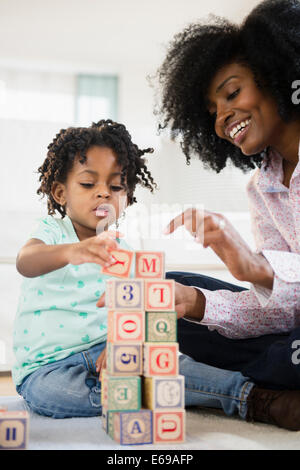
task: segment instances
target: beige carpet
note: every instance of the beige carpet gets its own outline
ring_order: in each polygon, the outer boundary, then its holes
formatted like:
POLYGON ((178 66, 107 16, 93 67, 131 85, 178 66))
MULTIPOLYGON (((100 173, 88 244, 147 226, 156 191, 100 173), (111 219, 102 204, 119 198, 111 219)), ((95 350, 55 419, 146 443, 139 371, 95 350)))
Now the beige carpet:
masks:
MULTIPOLYGON (((32 450, 43 450, 50 449, 55 450, 76 449, 93 450, 134 449, 145 450, 162 449, 175 450, 179 449, 190 450, 300 450, 300 432, 286 431, 273 426, 257 423, 248 423, 236 418, 227 418, 220 410, 197 409, 187 409, 186 422, 186 442, 181 445, 168 445, 167 447, 155 445, 139 446, 121 446, 116 443, 103 431, 100 418, 77 418, 57 420, 30 413, 30 431, 28 448, 32 450)), ((4 405, 10 410, 25 409, 25 403, 21 397, 0 397, 0 405, 4 405)))

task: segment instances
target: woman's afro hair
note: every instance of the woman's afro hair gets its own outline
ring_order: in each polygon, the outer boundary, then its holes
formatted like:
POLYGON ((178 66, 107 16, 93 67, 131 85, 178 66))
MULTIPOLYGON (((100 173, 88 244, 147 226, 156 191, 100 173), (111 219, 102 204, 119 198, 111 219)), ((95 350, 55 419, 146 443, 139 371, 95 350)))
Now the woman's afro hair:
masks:
POLYGON ((144 154, 153 152, 153 148, 139 149, 137 145, 132 142, 131 137, 125 126, 110 120, 101 120, 88 127, 71 127, 61 130, 49 145, 46 159, 38 169, 40 185, 36 193, 47 197, 48 214, 53 215, 57 209, 63 218, 66 215, 65 208, 59 205, 52 196, 52 186, 55 181, 65 183, 67 178, 68 173, 72 168, 75 158, 79 158, 80 163, 84 164, 86 161, 86 151, 93 146, 97 146, 110 148, 116 156, 118 165, 122 167, 121 180, 121 184, 125 185, 127 191, 128 203, 130 205, 136 202, 134 194, 137 183, 152 191, 157 187, 145 163, 144 154))
POLYGON ((300 77, 300 2, 296 0, 266 0, 253 9, 240 26, 234 24, 225 19, 211 15, 208 21, 191 24, 175 36, 169 47, 166 57, 157 74, 161 99, 156 111, 160 121, 159 130, 170 127, 172 139, 181 136, 181 146, 189 165, 192 154, 197 154, 205 166, 219 172, 225 167, 228 159, 244 171, 260 166, 262 159, 262 153, 245 158, 239 148, 217 136, 214 130, 214 120, 207 110, 206 99, 207 90, 217 71, 222 67, 231 63, 239 63, 250 68, 257 86, 265 91, 275 99, 280 117, 286 122, 300 118, 300 107, 292 103, 292 83, 300 77))

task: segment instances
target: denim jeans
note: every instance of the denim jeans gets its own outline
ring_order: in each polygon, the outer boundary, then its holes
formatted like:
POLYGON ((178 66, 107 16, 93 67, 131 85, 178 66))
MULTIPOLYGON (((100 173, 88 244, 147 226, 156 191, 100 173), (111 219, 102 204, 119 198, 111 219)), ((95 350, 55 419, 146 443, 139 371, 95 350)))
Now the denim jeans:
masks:
POLYGON ((24 379, 22 383, 17 387, 17 391, 26 401, 30 409, 39 414, 55 418, 84 417, 98 416, 102 414, 101 399, 101 386, 95 364, 98 357, 105 347, 107 342, 103 342, 96 345, 85 351, 74 354, 64 359, 42 366, 24 379))
POLYGON ((222 408, 226 415, 231 416, 237 414, 243 419, 246 419, 247 411, 247 399, 254 383, 240 373, 216 368, 196 361, 190 357, 182 354, 179 358, 179 368, 180 372, 185 378, 185 406, 199 406, 217 408, 222 408))

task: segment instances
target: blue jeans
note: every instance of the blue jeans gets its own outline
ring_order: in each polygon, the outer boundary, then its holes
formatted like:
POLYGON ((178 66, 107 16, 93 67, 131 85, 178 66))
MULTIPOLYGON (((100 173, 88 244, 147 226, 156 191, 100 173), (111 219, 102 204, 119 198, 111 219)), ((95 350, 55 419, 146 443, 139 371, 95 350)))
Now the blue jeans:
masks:
POLYGON ((96 345, 85 351, 74 354, 64 359, 42 366, 24 379, 22 383, 17 387, 17 392, 22 395, 31 410, 39 414, 55 418, 84 417, 98 416, 102 414, 101 399, 101 386, 95 364, 98 357, 105 347, 107 342, 103 342, 96 345))
POLYGON ((190 357, 182 354, 179 358, 179 366, 180 374, 184 375, 185 379, 185 406, 199 406, 217 408, 222 408, 226 415, 231 416, 237 414, 243 419, 246 419, 247 411, 247 398, 254 384, 253 382, 239 372, 234 372, 213 367, 196 361, 190 357))

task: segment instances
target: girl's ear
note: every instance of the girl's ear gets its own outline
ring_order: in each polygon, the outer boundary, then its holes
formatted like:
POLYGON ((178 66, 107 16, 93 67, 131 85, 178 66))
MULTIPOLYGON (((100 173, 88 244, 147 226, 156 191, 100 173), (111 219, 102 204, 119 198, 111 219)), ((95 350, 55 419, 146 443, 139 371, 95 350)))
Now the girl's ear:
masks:
POLYGON ((57 203, 61 206, 64 206, 66 203, 66 199, 65 192, 66 194, 66 189, 64 184, 59 182, 54 182, 52 185, 51 192, 52 196, 57 203))

